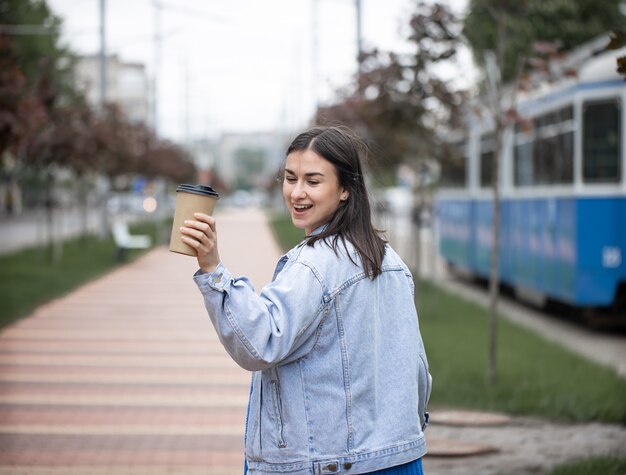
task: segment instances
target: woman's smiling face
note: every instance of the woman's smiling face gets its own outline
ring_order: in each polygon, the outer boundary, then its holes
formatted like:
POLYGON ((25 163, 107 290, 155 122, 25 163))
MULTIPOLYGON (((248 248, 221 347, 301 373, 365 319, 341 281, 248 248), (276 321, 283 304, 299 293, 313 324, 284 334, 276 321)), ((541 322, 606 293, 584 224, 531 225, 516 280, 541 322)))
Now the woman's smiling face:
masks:
POLYGON ((287 156, 285 167, 283 185, 283 195, 291 216, 294 226, 305 230, 306 235, 310 235, 313 230, 329 221, 342 201, 347 200, 349 192, 339 184, 336 168, 333 164, 310 149, 293 152, 287 156))

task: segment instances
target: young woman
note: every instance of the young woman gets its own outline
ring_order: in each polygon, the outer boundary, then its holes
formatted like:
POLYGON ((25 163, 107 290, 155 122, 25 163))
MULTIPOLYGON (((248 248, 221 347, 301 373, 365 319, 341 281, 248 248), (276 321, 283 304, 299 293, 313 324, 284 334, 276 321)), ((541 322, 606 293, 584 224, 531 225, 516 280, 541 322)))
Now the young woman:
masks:
POLYGON ((284 167, 283 194, 294 225, 305 230, 305 240, 279 260, 273 279, 258 296, 246 278, 234 278, 219 258, 215 217, 198 214, 195 221, 185 222, 183 241, 196 249, 200 270, 193 276, 204 298, 206 309, 226 350, 240 366, 254 372, 246 428, 246 461, 249 474, 346 475, 378 472, 413 475, 422 473, 421 458, 426 452, 424 433, 428 419, 426 408, 430 393, 431 381, 414 302, 412 275, 405 264, 372 226, 368 197, 361 164, 361 143, 351 132, 339 127, 315 127, 297 136, 289 147, 284 167))

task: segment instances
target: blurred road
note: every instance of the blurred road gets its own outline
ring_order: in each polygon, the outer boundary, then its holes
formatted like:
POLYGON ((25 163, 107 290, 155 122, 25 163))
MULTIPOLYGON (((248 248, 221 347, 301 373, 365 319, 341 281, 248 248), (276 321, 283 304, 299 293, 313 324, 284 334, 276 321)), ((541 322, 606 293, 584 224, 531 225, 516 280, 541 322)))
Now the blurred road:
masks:
MULTIPOLYGON (((0 255, 17 251, 25 248, 45 245, 52 240, 57 241, 79 236, 85 233, 104 235, 104 219, 101 206, 90 205, 84 217, 79 206, 54 208, 52 223, 48 226, 46 213, 44 209, 29 210, 17 216, 0 215, 0 255)), ((142 205, 144 197, 140 195, 115 195, 110 197, 107 217, 109 221, 119 218, 131 223, 147 220, 162 219, 173 214, 171 199, 164 199, 165 206, 159 207, 157 211, 151 214, 144 211, 142 205)))
POLYGON ((92 212, 88 213, 86 222, 84 221, 78 208, 55 210, 52 230, 47 229, 45 210, 28 211, 18 216, 4 216, 0 218, 0 255, 5 254, 29 247, 41 246, 49 242, 49 233, 52 232, 56 239, 61 236, 65 238, 77 236, 84 232, 85 225, 89 232, 96 233, 100 225, 100 214, 92 212))

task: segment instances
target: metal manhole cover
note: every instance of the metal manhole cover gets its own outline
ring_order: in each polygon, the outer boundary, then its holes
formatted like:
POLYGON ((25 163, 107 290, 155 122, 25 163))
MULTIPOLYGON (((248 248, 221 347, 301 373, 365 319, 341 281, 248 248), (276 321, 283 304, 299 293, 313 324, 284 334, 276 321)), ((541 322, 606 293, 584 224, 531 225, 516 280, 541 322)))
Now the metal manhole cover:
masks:
POLYGON ((440 425, 465 426, 496 426, 510 424, 511 418, 504 414, 476 411, 454 410, 448 410, 446 411, 435 411, 430 414, 429 423, 440 425))
POLYGON ((479 455, 497 452, 498 448, 484 444, 470 443, 456 440, 441 438, 427 438, 427 445, 428 449, 427 456, 438 457, 458 457, 479 455))

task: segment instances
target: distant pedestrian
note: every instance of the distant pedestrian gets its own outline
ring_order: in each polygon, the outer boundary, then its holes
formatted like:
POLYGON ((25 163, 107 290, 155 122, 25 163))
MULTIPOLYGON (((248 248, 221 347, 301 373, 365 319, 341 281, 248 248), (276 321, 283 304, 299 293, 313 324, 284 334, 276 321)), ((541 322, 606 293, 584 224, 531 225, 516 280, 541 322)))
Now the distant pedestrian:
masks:
MULTIPOLYGON (((216 219, 200 213, 182 229, 183 241, 196 249, 200 269, 194 276, 219 337, 231 357, 243 368, 254 371, 246 426, 245 463, 249 474, 283 474, 316 475, 378 473, 412 475, 422 474, 421 458, 427 451, 423 432, 429 419, 426 410, 431 388, 431 379, 417 318, 412 277, 408 267, 373 227, 361 160, 364 149, 359 138, 343 127, 316 127, 299 134, 288 147, 283 173, 283 195, 294 225, 305 231, 304 241, 280 258, 272 281, 257 295, 246 277, 233 277, 219 258, 216 219)), ((254 246, 254 233, 250 234, 250 246, 254 246)))

